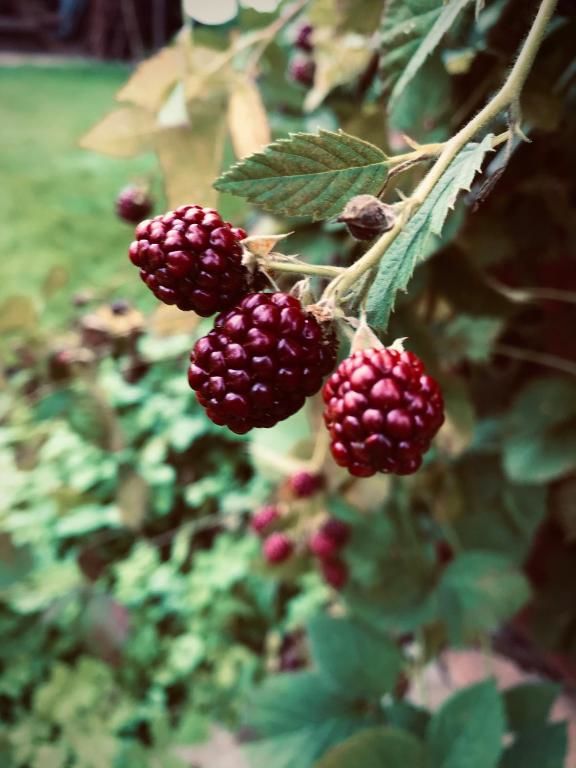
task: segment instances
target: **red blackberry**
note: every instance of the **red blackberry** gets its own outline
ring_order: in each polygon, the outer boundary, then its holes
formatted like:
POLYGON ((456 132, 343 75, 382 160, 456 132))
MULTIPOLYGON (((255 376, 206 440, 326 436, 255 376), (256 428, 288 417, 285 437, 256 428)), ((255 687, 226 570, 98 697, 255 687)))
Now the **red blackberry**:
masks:
POLYGON ((304 23, 297 28, 294 38, 294 46, 310 54, 313 49, 313 43, 312 39, 313 33, 313 26, 308 23, 304 23))
POLYGON ((311 88, 314 82, 316 67, 314 60, 310 57, 306 55, 297 55, 292 58, 289 67, 289 74, 291 79, 295 82, 307 88, 311 88))
POLYGON ((349 539, 350 531, 347 524, 334 518, 330 518, 311 537, 309 543, 309 548, 314 555, 322 559, 331 558, 342 549, 349 539))
POLYGON ((140 276, 157 298, 167 304, 174 304, 183 310, 193 310, 198 314, 205 317, 229 308, 251 289, 253 276, 242 263, 242 247, 239 241, 246 236, 246 232, 223 221, 216 210, 195 205, 185 205, 175 210, 140 223, 136 229, 136 240, 130 245, 129 258, 140 270, 140 276))
POLYGON ((417 471, 433 437, 443 422, 443 401, 439 386, 434 379, 425 374, 423 364, 417 356, 410 352, 381 348, 371 348, 357 351, 343 361, 324 386, 323 395, 326 404, 324 418, 331 437, 331 451, 335 461, 355 476, 368 477, 378 471, 403 475, 417 471))
POLYGON ((219 425, 225 425, 238 434, 244 434, 254 427, 271 427, 295 413, 303 406, 306 397, 315 394, 321 387, 323 377, 334 367, 336 350, 334 335, 331 330, 325 330, 295 297, 280 292, 249 294, 235 307, 217 317, 212 331, 197 341, 192 353, 188 376, 190 386, 196 391, 198 400, 205 408, 210 419, 219 425))
POLYGON ((116 211, 118 216, 128 223, 137 224, 148 216, 149 216, 153 208, 153 202, 146 189, 135 185, 130 185, 121 190, 116 200, 116 211))
POLYGON ((253 531, 260 535, 274 522, 279 518, 279 511, 277 505, 266 505, 256 512, 251 519, 250 525, 253 531))
POLYGON ((263 553, 264 557, 269 564, 277 564, 286 561, 292 554, 294 550, 294 543, 285 534, 276 532, 268 536, 263 543, 263 553))
POLYGON ((322 559, 320 562, 320 567, 324 580, 335 589, 340 590, 347 584, 349 574, 347 565, 343 560, 337 557, 332 557, 330 558, 322 559))
POLYGON ((323 487, 324 483, 324 478, 321 474, 316 474, 304 471, 296 473, 290 477, 288 483, 290 491, 298 498, 307 498, 313 495, 323 487))

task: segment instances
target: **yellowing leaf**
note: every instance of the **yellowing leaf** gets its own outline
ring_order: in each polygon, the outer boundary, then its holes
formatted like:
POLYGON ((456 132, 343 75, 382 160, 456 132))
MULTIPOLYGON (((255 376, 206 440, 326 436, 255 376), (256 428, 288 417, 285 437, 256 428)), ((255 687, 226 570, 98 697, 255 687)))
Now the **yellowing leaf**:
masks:
POLYGON ((122 107, 109 113, 79 140, 82 148, 118 157, 130 157, 153 148, 153 136, 157 129, 153 113, 138 107, 122 107))
POLYGON ((120 515, 122 522, 127 528, 138 529, 145 518, 148 498, 148 487, 146 483, 139 474, 133 471, 129 471, 121 480, 118 489, 116 502, 120 510, 120 515))
POLYGON ((315 57, 316 67, 313 87, 308 93, 305 102, 305 110, 312 111, 317 108, 334 88, 355 78, 365 69, 372 55, 370 47, 365 37, 353 33, 340 36, 333 36, 329 30, 320 30, 315 36, 315 57))
POLYGON ((31 299, 25 296, 10 296, 0 306, 0 332, 33 329, 37 323, 37 313, 34 305, 31 299))
POLYGON ((258 87, 250 77, 236 78, 232 85, 228 109, 228 125, 235 154, 238 159, 259 151, 271 141, 271 137, 267 114, 263 104, 258 87))
POLYGON ((183 312, 175 307, 170 305, 160 304, 149 319, 148 326, 150 331, 155 335, 161 337, 167 337, 182 334, 191 334, 196 330, 201 318, 193 312, 183 312))
POLYGON ((217 201, 217 194, 212 185, 213 180, 217 175, 221 165, 225 134, 224 125, 219 113, 215 114, 212 110, 208 110, 203 114, 196 115, 192 129, 180 127, 166 129, 160 132, 156 138, 155 146, 164 175, 168 203, 172 208, 193 201, 203 205, 214 205, 217 201))
POLYGON ((185 75, 186 67, 186 52, 182 46, 174 45, 162 49, 150 58, 141 63, 124 86, 115 94, 118 101, 126 101, 152 112, 158 111, 162 106, 172 86, 185 75))
POLYGON ((43 295, 47 298, 49 298, 66 285, 68 281, 69 277, 68 271, 62 265, 56 265, 50 269, 43 283, 43 295))
POLYGON ((188 51, 187 66, 187 73, 184 86, 187 102, 193 102, 197 99, 204 99, 208 93, 214 96, 218 92, 225 93, 228 87, 231 73, 230 64, 231 60, 227 51, 223 52, 202 46, 194 46, 188 51))

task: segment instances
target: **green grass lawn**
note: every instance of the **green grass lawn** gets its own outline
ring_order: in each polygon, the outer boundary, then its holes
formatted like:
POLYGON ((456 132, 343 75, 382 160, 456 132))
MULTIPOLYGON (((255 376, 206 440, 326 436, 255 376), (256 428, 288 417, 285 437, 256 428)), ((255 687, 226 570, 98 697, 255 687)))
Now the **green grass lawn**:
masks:
POLYGON ((133 296, 146 303, 142 286, 125 255, 133 230, 115 217, 114 200, 119 189, 131 180, 155 170, 155 159, 152 155, 126 160, 104 157, 77 147, 78 138, 113 105, 113 94, 128 76, 128 69, 121 65, 73 63, 69 65, 46 68, 28 66, 0 69, 0 304, 13 295, 32 296, 42 314, 44 324, 53 325, 63 321, 74 293, 85 288, 112 296, 133 296), (60 268, 63 285, 47 301, 43 297, 43 283, 56 266, 60 268))

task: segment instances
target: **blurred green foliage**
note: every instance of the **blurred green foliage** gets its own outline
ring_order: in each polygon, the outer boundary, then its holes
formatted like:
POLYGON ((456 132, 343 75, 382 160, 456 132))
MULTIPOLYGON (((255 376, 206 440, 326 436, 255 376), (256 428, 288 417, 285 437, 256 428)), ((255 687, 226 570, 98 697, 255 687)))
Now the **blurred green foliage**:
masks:
MULTIPOLYGON (((112 95, 126 78, 128 69, 122 65, 94 63, 65 64, 4 67, 0 77, 0 101, 2 108, 0 127, 0 175, 2 182, 0 193, 0 306, 11 295, 31 296, 42 315, 44 324, 59 324, 69 313, 71 292, 92 287, 130 295, 147 305, 141 291, 134 289, 129 266, 123 255, 131 236, 131 227, 115 218, 114 201, 119 190, 133 179, 153 174, 156 164, 152 156, 137 159, 113 160, 85 152, 77 146, 79 137, 107 108, 112 95)), ((160 206, 162 197, 161 187, 156 182, 154 192, 160 206)))

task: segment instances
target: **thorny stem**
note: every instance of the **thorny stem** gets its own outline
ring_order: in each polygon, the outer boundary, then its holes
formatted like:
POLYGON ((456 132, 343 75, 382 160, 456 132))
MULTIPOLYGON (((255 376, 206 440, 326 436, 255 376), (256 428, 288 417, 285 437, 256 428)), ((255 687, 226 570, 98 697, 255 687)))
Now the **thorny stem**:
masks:
MULTIPOLYGON (((500 89, 479 113, 449 140, 443 144, 437 160, 411 196, 405 202, 393 228, 381 236, 365 254, 343 274, 333 280, 324 293, 323 299, 337 303, 367 270, 377 266, 387 250, 404 228, 412 216, 423 204, 454 158, 459 152, 480 130, 505 109, 517 102, 531 67, 545 35, 546 29, 558 0, 542 0, 533 24, 508 77, 500 89)), ((509 131, 496 137, 492 142, 493 148, 509 137, 509 131)), ((408 159, 404 156, 401 161, 408 159)))
POLYGON ((321 265, 310 264, 296 260, 292 261, 288 260, 271 260, 266 258, 261 261, 261 266, 268 271, 287 272, 297 273, 303 275, 333 278, 339 276, 345 272, 347 268, 321 265))

